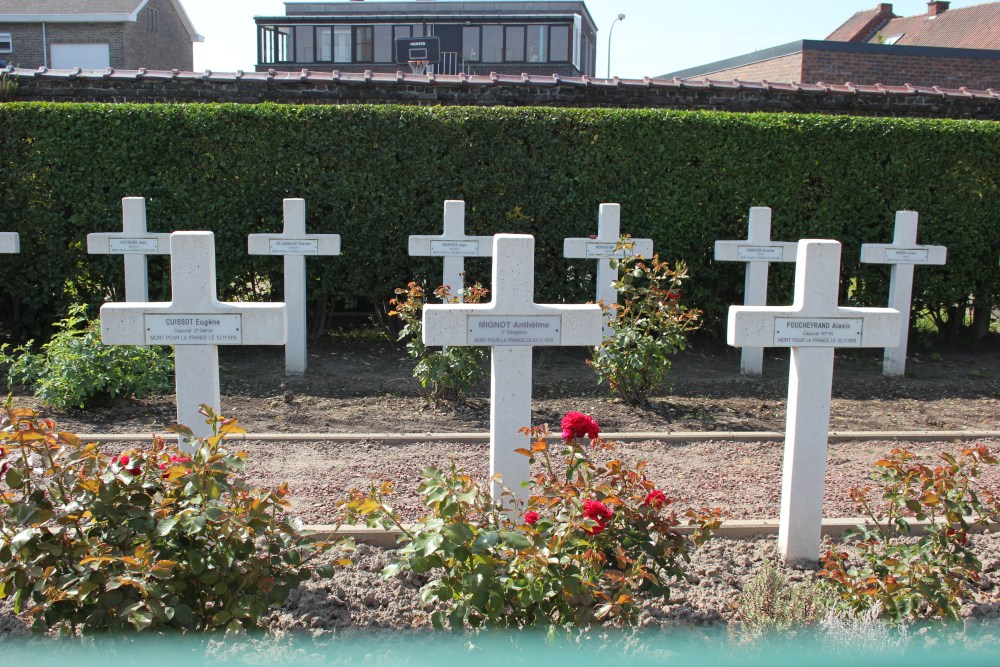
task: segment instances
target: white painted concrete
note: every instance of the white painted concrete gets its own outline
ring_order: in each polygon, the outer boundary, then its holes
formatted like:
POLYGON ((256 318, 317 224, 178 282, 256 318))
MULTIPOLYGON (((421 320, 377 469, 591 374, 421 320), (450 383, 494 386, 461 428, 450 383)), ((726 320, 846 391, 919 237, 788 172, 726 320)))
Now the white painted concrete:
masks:
POLYGON ((148 274, 147 255, 170 254, 170 233, 148 233, 145 201, 144 197, 126 197, 122 199, 123 227, 122 232, 92 233, 87 235, 87 250, 89 254, 115 254, 124 256, 125 300, 131 302, 148 302, 148 274))

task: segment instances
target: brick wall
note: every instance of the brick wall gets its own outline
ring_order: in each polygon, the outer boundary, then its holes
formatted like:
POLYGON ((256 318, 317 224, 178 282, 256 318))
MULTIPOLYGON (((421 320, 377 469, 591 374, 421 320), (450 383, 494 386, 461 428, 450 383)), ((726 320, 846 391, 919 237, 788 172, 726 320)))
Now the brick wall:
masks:
POLYGON ((929 89, 888 93, 877 89, 867 91, 814 86, 776 86, 687 83, 663 80, 623 82, 620 86, 586 83, 581 78, 570 81, 527 79, 478 77, 465 83, 451 76, 430 84, 424 77, 378 75, 366 82, 362 77, 338 82, 323 74, 302 78, 280 74, 273 78, 238 78, 233 75, 198 76, 160 72, 137 78, 134 73, 121 73, 121 78, 73 76, 65 72, 40 75, 26 72, 15 77, 19 83, 15 100, 74 102, 202 103, 206 102, 328 104, 381 104, 436 105, 654 108, 743 112, 786 112, 908 117, 970 118, 1000 121, 1000 95, 968 95, 959 92, 941 93, 929 89))
POLYGON ((37 24, 8 24, 0 23, 0 32, 10 33, 12 38, 12 52, 8 54, 0 54, 0 59, 5 60, 15 66, 29 68, 36 68, 41 66, 45 63, 43 47, 41 26, 37 24))
POLYGON ((125 58, 127 63, 124 67, 132 69, 143 67, 150 69, 177 69, 189 71, 193 69, 193 45, 189 35, 169 0, 151 0, 139 14, 135 23, 125 23, 124 30, 125 58))
MULTIPOLYGON (((523 73, 546 76, 557 74, 561 76, 576 77, 580 76, 580 71, 571 64, 548 63, 540 65, 535 65, 520 63, 506 65, 499 63, 489 63, 480 65, 473 64, 466 67, 466 73, 470 75, 489 75, 492 71, 501 74, 519 75, 523 73)), ((398 71, 407 73, 411 71, 408 65, 366 63, 362 65, 345 63, 325 65, 313 64, 308 66, 309 71, 322 72, 331 72, 335 71, 361 73, 367 71, 392 74, 398 71)), ((302 68, 279 65, 272 65, 256 66, 256 72, 266 72, 270 70, 301 73, 302 68)))
POLYGON ((813 81, 802 77, 802 52, 792 54, 767 60, 696 76, 695 79, 732 80, 753 81, 792 82, 813 81))
POLYGON ((1000 58, 943 58, 881 54, 869 54, 806 50, 804 54, 801 80, 809 82, 844 83, 899 85, 906 84, 959 88, 963 86, 981 90, 1000 87, 1000 58))

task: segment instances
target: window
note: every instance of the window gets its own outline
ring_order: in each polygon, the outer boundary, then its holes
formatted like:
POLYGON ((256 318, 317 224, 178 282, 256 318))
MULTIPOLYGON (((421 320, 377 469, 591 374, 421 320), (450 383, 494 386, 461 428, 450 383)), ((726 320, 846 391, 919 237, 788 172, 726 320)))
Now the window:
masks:
POLYGON ((153 33, 158 32, 158 9, 153 8, 149 8, 147 11, 147 24, 148 32, 153 33))
POLYGON ((372 62, 374 59, 374 33, 373 26, 359 26, 354 28, 354 41, 355 45, 354 62, 372 62))
POLYGON ((393 62, 394 58, 393 49, 392 32, 392 26, 386 25, 376 25, 374 28, 374 62, 393 62))
POLYGON ((465 60, 474 62, 480 60, 481 49, 480 40, 481 28, 477 26, 464 26, 462 33, 462 55, 465 60))
POLYGON ((547 62, 548 30, 548 26, 529 26, 527 29, 527 46, 526 61, 532 63, 547 62))
POLYGON ((314 62, 315 54, 315 36, 313 26, 297 26, 295 29, 295 37, 294 41, 295 47, 295 62, 304 63, 309 63, 314 62))
POLYGON ((333 58, 332 43, 333 45, 332 31, 332 27, 317 27, 315 30, 315 62, 331 62, 333 58))
POLYGON ((904 34, 900 33, 883 38, 880 43, 884 45, 894 45, 902 38, 904 34))
POLYGON ((12 53, 12 42, 11 33, 4 33, 0 32, 0 53, 12 53))
POLYGON ((260 52, 259 56, 261 64, 269 64, 279 62, 290 62, 292 53, 292 27, 268 26, 262 26, 259 35, 260 52))
POLYGON ((504 62, 525 62, 525 26, 507 26, 505 29, 505 35, 504 62))
POLYGON ((351 62, 352 48, 351 42, 352 38, 352 30, 351 26, 334 26, 333 41, 334 62, 343 63, 347 63, 351 62))
POLYGON ((481 62, 502 62, 503 44, 503 26, 499 25, 484 25, 482 31, 482 47, 481 62))
POLYGON ((552 26, 550 30, 550 52, 549 60, 553 62, 569 62, 569 26, 552 26))

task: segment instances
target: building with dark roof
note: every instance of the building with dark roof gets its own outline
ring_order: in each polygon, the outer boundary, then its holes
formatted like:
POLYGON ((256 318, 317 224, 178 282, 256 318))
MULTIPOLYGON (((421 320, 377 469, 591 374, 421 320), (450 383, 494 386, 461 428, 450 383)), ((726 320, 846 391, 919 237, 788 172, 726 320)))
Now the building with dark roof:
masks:
POLYGON ((664 75, 684 79, 738 80, 843 84, 936 86, 985 90, 1000 87, 1000 2, 949 10, 950 2, 930 1, 926 14, 910 17, 899 17, 893 14, 891 3, 880 3, 876 8, 856 13, 824 40, 803 40, 664 75))
POLYGON ((11 65, 34 68, 42 67, 66 69, 144 68, 189 70, 193 68, 193 42, 204 40, 195 30, 179 0, 4 0, 0 5, 0 66, 11 65))
POLYGON ((437 74, 487 74, 491 72, 576 76, 594 76, 597 28, 584 3, 579 1, 422 2, 285 2, 286 16, 257 17, 258 71, 286 71, 395 72, 408 66, 397 61, 394 46, 398 38, 438 37, 441 61, 427 70, 437 74))

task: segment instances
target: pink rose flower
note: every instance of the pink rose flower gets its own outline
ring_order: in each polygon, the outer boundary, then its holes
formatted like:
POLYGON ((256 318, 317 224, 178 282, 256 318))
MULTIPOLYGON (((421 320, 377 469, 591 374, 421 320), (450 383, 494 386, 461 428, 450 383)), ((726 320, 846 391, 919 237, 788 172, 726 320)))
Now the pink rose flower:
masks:
POLYGON ((562 435, 562 439, 567 440, 584 437, 597 438, 599 435, 599 428, 598 424, 594 419, 587 415, 576 411, 571 411, 566 414, 561 423, 562 435))

